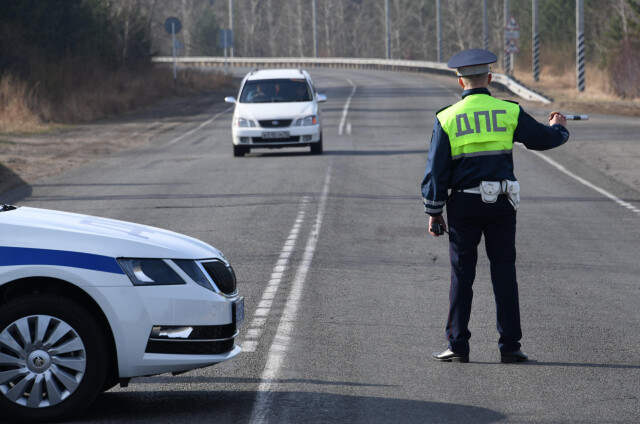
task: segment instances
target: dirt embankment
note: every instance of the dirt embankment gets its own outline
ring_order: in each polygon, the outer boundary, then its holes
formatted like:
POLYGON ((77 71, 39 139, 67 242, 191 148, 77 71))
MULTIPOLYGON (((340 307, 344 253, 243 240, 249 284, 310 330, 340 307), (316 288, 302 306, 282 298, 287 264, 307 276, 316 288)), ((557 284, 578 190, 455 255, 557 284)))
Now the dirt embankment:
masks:
POLYGON ((224 97, 235 93, 234 87, 187 97, 170 99, 142 110, 86 124, 71 126, 55 126, 46 131, 33 134, 0 134, 0 194, 25 184, 29 184, 42 178, 55 175, 68 169, 112 153, 146 143, 155 136, 184 122, 185 117, 199 113, 217 103, 221 103, 224 97))

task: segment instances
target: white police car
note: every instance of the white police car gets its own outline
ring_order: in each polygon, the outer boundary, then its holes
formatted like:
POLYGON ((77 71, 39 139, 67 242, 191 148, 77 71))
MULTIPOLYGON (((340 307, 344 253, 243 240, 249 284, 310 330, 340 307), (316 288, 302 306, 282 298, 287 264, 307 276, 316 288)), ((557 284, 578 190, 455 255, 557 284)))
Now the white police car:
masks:
POLYGON ((317 93, 309 74, 305 70, 295 69, 255 70, 246 75, 242 82, 237 100, 233 97, 226 97, 224 101, 235 105, 232 123, 233 156, 242 156, 256 148, 273 148, 310 146, 311 154, 321 154, 323 150, 322 137, 322 117, 318 104, 327 100, 325 95, 317 93))
POLYGON ((244 317, 244 299, 237 294, 235 273, 220 251, 204 242, 166 230, 120 221, 42 209, 0 205, 0 407, 1 415, 22 422, 66 419, 89 405, 99 393, 112 387, 119 382, 124 385, 133 377, 170 372, 177 373, 225 361, 234 357, 242 350, 233 342, 244 317))

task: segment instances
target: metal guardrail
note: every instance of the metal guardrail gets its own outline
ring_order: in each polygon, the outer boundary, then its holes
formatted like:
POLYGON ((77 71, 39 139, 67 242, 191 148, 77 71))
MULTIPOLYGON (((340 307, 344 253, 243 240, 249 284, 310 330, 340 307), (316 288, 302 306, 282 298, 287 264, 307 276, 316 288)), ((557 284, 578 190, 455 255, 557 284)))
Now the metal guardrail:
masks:
MULTIPOLYGON (((430 72, 450 75, 453 71, 443 63, 426 61, 372 59, 328 58, 251 58, 241 57, 233 58, 211 57, 185 57, 175 59, 179 65, 197 66, 266 67, 280 68, 285 67, 302 67, 309 68, 314 67, 360 69, 371 69, 416 72, 430 72)), ((523 99, 550 104, 552 100, 534 91, 507 75, 499 73, 493 73, 492 83, 500 85, 523 99)), ((157 63, 173 63, 173 57, 156 57, 151 60, 157 63)))

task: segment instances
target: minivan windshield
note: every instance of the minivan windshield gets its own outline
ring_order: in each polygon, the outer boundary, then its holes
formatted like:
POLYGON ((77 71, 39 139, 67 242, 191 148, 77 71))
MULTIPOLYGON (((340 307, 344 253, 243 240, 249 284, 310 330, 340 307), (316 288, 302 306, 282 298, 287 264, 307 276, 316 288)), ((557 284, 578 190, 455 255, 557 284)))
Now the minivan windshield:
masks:
POLYGON ((246 81, 239 99, 240 103, 263 103, 286 102, 308 102, 312 100, 312 93, 308 83, 305 79, 270 79, 266 80, 260 80, 246 81))

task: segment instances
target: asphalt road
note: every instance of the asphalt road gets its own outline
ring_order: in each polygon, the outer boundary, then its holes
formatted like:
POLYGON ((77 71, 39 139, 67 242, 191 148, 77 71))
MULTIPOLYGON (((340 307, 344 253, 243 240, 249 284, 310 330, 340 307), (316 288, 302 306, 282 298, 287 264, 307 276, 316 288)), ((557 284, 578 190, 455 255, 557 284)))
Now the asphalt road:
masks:
MULTIPOLYGON (((431 361, 430 353, 447 348, 444 334, 449 288, 448 240, 428 236, 419 191, 435 112, 458 99, 456 88, 424 75, 372 71, 312 70, 315 84, 330 100, 323 105, 325 154, 311 157, 306 150, 258 150, 243 158, 233 158, 230 140, 231 109, 218 98, 184 115, 183 123, 142 146, 110 156, 32 185, 29 197, 18 199, 17 204, 91 214, 163 227, 197 237, 221 249, 234 265, 248 313, 239 343, 246 350, 230 362, 176 376, 165 375, 134 379, 127 388, 114 388, 100 397, 78 422, 195 423, 424 423, 559 423, 627 423, 640 421, 640 284, 640 191, 606 174, 563 147, 542 156, 515 148, 516 173, 522 186, 522 201, 518 216, 518 272, 523 330, 523 349, 532 359, 525 364, 499 364, 495 309, 486 256, 481 245, 471 324, 471 362, 463 365, 431 361)), ((620 140, 637 140, 636 118, 594 117, 587 123, 570 123, 571 143, 585 143, 614 128, 620 140)), ((539 119, 548 111, 534 110, 539 119)))

